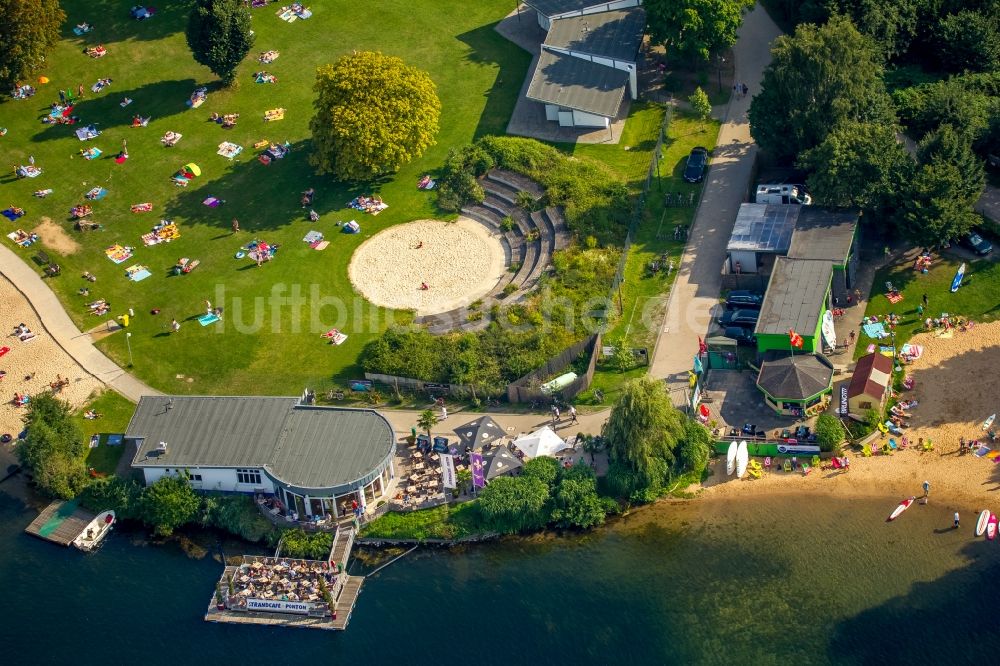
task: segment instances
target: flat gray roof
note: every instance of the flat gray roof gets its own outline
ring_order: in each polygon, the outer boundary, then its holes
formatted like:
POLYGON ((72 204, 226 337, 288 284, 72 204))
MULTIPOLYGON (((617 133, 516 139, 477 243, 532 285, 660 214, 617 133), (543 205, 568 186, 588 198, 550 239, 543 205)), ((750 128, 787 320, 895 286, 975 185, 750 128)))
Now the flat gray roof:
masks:
POLYGON ((372 410, 299 405, 300 398, 273 397, 144 396, 140 401, 125 433, 126 438, 142 440, 133 462, 133 467, 189 467, 262 468, 284 483, 302 488, 330 488, 354 482, 376 469, 394 449, 393 430, 384 416, 372 410), (167 453, 158 455, 159 442, 167 442, 167 453))
POLYGON ((628 72, 566 55, 560 55, 547 50, 543 46, 525 96, 532 100, 578 110, 610 118, 617 117, 628 81, 628 72))
POLYGON ((860 214, 857 209, 845 209, 811 205, 794 207, 801 208, 788 252, 789 257, 808 259, 827 259, 838 265, 844 265, 850 254, 860 214))
POLYGON ((727 247, 727 251, 752 251, 764 253, 785 254, 789 249, 800 211, 805 206, 745 203, 740 206, 727 247))
POLYGON ((776 260, 768 285, 755 330, 755 334, 786 334, 790 328, 804 337, 814 335, 827 292, 831 284, 833 267, 831 262, 826 260, 796 259, 778 256, 776 260))
POLYGON ((640 7, 564 18, 553 21, 544 43, 545 45, 624 61, 635 62, 642 42, 646 22, 645 13, 640 7))
POLYGON ((608 0, 603 1, 597 0, 525 0, 525 4, 529 5, 544 15, 550 17, 570 12, 579 11, 593 7, 604 6, 608 4, 608 0))

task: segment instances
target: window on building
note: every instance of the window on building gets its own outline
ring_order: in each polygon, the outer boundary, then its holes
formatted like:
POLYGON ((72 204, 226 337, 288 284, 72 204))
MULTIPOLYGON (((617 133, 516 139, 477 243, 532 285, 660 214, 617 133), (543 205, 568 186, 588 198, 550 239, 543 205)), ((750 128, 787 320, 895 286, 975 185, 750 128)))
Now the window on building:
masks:
POLYGON ((190 474, 190 479, 191 481, 200 482, 202 481, 202 475, 200 474, 190 474))
POLYGON ((238 483, 244 484, 261 485, 261 475, 258 470, 244 469, 237 469, 237 473, 238 483))
POLYGON ((860 409, 869 410, 867 409, 872 409, 872 403, 870 402, 861 402, 859 405, 860 409))

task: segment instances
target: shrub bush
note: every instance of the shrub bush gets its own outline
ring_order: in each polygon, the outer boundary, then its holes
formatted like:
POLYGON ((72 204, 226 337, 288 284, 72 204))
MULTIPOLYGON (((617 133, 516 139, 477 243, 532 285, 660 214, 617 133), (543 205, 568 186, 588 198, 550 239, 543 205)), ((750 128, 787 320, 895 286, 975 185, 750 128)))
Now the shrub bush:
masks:
POLYGON ((833 450, 845 440, 846 433, 840 421, 833 415, 825 412, 818 417, 815 426, 815 430, 821 451, 828 452, 833 450))

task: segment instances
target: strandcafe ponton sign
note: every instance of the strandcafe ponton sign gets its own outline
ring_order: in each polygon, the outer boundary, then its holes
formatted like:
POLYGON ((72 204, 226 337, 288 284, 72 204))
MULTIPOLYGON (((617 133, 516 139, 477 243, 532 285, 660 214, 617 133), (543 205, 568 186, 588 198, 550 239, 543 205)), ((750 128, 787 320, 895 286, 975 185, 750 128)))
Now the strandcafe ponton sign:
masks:
POLYGON ((274 612, 302 614, 308 614, 311 608, 311 604, 301 602, 248 598, 246 605, 247 610, 252 611, 274 612))

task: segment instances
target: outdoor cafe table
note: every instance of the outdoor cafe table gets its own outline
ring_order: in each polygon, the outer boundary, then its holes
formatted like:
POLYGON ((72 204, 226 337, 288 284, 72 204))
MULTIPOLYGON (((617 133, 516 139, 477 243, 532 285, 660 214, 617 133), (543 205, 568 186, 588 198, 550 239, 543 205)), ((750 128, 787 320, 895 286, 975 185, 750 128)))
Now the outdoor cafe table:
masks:
POLYGON ((419 451, 417 451, 413 453, 413 457, 416 459, 421 460, 423 457, 423 453, 419 451))
POLYGON ((422 462, 415 465, 414 464, 414 469, 417 470, 422 470, 426 468, 426 464, 422 462))

